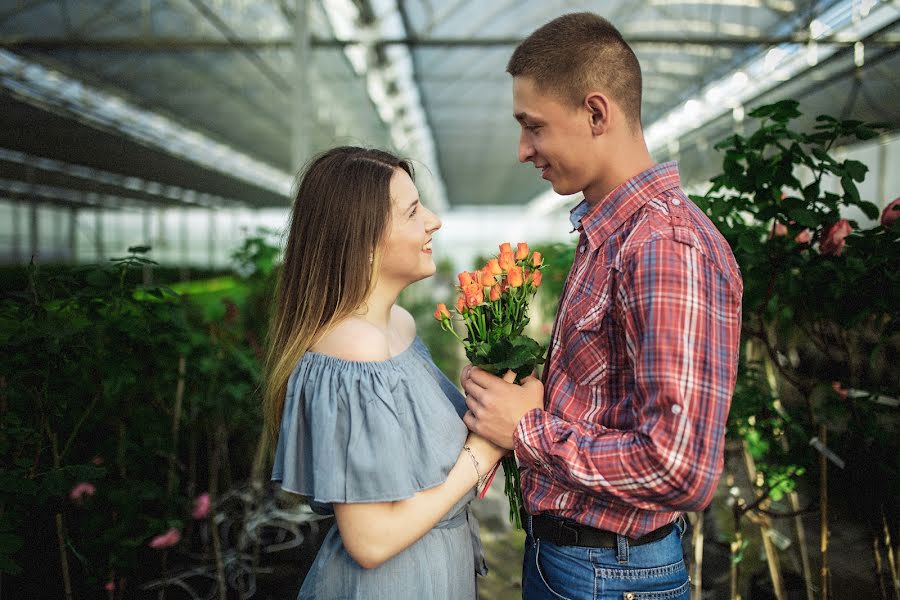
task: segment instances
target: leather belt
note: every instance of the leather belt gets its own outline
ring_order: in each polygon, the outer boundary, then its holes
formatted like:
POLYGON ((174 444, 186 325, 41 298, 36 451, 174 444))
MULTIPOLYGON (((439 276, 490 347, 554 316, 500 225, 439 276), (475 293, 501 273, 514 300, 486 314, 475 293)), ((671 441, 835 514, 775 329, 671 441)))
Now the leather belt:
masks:
MULTIPOLYGON (((533 515, 531 519, 533 537, 561 546, 576 546, 598 548, 617 548, 617 533, 594 528, 586 525, 569 522, 541 515, 533 515)), ((661 540, 671 533, 675 525, 670 523, 638 538, 627 538, 629 546, 638 546, 661 540)), ((523 523, 527 522, 528 514, 522 514, 523 523)))

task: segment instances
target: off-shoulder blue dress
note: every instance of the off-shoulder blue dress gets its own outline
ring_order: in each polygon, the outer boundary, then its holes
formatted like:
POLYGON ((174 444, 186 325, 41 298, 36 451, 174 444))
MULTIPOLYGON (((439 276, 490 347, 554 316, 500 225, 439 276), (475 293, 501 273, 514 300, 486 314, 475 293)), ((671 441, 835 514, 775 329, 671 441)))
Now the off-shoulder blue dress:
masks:
MULTIPOLYGON (((466 408, 463 396, 438 368, 418 337, 403 353, 383 361, 351 361, 308 351, 299 362, 289 380, 272 477, 286 490, 308 497, 315 511, 330 514, 332 503, 399 501, 444 482, 458 457, 468 433, 462 418, 466 408)), ((299 600, 353 599, 358 600, 472 600, 476 597, 475 574, 486 574, 477 522, 467 507, 474 497, 474 490, 461 499, 439 523, 419 541, 375 569, 364 569, 347 553, 336 525, 328 532, 298 595, 299 600)))

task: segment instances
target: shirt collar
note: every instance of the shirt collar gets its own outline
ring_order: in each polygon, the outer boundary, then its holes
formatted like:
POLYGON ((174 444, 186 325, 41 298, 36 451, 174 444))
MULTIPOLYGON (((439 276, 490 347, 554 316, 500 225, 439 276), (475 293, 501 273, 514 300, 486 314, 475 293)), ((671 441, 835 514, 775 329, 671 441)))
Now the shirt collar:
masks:
POLYGON ((671 161, 658 164, 629 179, 610 192, 603 200, 592 206, 584 199, 570 211, 570 220, 575 228, 583 230, 592 249, 596 249, 603 243, 629 218, 646 203, 663 192, 680 186, 680 180, 676 161, 671 161))

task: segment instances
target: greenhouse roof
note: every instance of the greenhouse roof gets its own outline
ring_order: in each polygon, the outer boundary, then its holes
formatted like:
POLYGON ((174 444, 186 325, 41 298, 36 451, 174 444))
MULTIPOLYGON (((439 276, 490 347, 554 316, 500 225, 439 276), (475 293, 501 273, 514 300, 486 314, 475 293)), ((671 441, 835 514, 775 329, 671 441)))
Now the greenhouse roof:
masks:
POLYGON ((686 181, 708 178, 713 144, 733 130, 753 106, 786 97, 800 99, 803 112, 900 124, 898 80, 898 10, 895 3, 870 0, 659 0, 588 2, 426 0, 15 0, 0 7, 0 191, 18 200, 91 206, 139 203, 203 206, 287 206, 294 173, 312 152, 345 143, 392 148, 417 160, 432 175, 420 179, 426 199, 441 211, 467 205, 538 205, 553 209, 559 201, 532 171, 516 163, 517 124, 512 117, 511 81, 504 67, 515 45, 540 25, 563 13, 601 8, 634 47, 644 71, 643 122, 652 153, 659 160, 678 158, 686 181))

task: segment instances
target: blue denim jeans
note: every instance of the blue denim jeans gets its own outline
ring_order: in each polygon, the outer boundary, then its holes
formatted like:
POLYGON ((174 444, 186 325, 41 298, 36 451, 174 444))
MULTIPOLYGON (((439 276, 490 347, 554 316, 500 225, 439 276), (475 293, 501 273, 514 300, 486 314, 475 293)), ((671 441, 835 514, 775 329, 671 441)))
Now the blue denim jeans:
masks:
POLYGON ((523 525, 526 531, 526 541, 523 565, 523 600, 663 600, 690 600, 690 583, 683 557, 681 539, 685 530, 684 520, 679 518, 670 534, 661 540, 638 546, 629 545, 627 538, 618 536, 618 548, 592 548, 576 546, 559 546, 544 540, 535 540, 531 534, 530 516, 523 525))

